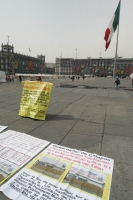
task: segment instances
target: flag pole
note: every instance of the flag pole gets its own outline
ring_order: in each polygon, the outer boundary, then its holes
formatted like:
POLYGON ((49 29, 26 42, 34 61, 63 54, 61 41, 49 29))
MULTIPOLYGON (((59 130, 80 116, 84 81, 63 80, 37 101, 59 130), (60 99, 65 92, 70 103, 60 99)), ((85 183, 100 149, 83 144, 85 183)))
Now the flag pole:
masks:
MULTIPOLYGON (((113 78, 115 78, 116 74, 116 67, 117 57, 118 43, 119 29, 119 23, 118 24, 117 35, 116 48, 115 56, 114 65, 113 74, 113 78)), ((119 14, 119 21, 120 23, 120 12, 119 14)), ((121 8, 121 0, 120 1, 120 10, 121 8)))
POLYGON ((117 54, 118 46, 118 42, 119 28, 119 24, 118 26, 117 35, 116 48, 115 56, 114 65, 113 75, 114 79, 116 75, 116 68, 117 54))
POLYGON ((29 47, 29 49, 29 55, 30 57, 30 53, 31 51, 29 47))

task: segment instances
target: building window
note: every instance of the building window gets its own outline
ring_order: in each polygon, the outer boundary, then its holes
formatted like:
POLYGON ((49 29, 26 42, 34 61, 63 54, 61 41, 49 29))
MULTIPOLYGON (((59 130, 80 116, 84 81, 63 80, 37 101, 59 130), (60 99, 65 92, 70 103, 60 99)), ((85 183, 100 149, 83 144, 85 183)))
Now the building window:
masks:
POLYGON ((4 69, 4 67, 5 66, 1 65, 1 69, 4 69))

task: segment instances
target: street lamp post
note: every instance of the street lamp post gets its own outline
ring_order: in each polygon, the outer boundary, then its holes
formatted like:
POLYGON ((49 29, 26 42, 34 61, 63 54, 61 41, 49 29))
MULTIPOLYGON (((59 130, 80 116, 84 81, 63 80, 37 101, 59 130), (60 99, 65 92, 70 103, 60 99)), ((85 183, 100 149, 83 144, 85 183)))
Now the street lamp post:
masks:
POLYGON ((9 37, 10 36, 6 35, 8 38, 8 46, 9 44, 9 37))
POLYGON ((10 73, 9 70, 9 37, 10 36, 6 35, 8 38, 8 44, 7 48, 8 58, 8 73, 10 73))
POLYGON ((76 51, 76 60, 77 58, 77 49, 75 49, 76 51))

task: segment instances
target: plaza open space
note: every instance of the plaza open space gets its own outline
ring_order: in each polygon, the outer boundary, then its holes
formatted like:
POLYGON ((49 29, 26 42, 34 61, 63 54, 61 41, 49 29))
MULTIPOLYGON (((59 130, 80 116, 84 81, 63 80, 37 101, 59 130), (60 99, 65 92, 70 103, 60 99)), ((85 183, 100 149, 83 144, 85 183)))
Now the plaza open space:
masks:
MULTIPOLYGON (((133 152, 133 90, 130 79, 120 79, 121 82, 119 90, 115 90, 114 78, 91 78, 93 77, 84 79, 75 79, 73 83, 70 78, 64 78, 55 79, 51 78, 43 79, 43 81, 53 83, 53 88, 49 105, 45 121, 35 120, 28 118, 22 117, 18 115, 23 86, 18 80, 10 83, 0 83, 0 125, 4 126, 8 126, 8 129, 18 131, 42 139, 49 141, 53 143, 72 148, 85 151, 114 159, 114 166, 111 189, 110 196, 110 200, 133 200, 133 158, 132 160, 133 152)), ((0 200, 9 200, 6 196, 0 193, 0 200)))

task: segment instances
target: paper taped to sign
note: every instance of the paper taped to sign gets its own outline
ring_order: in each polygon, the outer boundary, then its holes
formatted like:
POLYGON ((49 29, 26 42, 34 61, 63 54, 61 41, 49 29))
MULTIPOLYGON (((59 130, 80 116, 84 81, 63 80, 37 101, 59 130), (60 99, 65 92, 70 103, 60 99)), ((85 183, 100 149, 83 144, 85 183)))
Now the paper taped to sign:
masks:
POLYGON ((24 168, 20 171, 6 183, 1 187, 1 190, 5 195, 14 200, 28 200, 32 199, 37 200, 97 200, 108 200, 109 198, 111 183, 113 168, 114 161, 112 159, 94 154, 89 153, 82 151, 76 150, 53 144, 51 144, 41 153, 24 168))
POLYGON ((52 83, 46 82, 30 81, 27 81, 23 82, 24 87, 23 90, 20 106, 19 115, 25 117, 29 117, 35 119, 41 120, 45 120, 46 116, 46 114, 48 107, 50 99, 52 89, 53 85, 52 83))
POLYGON ((49 142, 44 140, 39 139, 32 136, 30 136, 26 134, 10 130, 7 131, 0 134, 0 184, 1 184, 15 172, 21 167, 25 164, 32 158, 49 144, 49 142))

